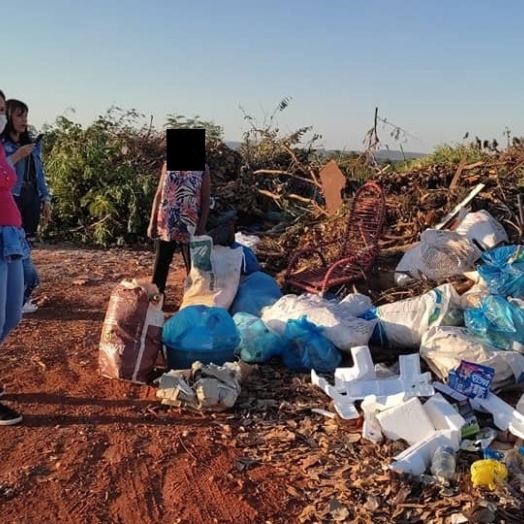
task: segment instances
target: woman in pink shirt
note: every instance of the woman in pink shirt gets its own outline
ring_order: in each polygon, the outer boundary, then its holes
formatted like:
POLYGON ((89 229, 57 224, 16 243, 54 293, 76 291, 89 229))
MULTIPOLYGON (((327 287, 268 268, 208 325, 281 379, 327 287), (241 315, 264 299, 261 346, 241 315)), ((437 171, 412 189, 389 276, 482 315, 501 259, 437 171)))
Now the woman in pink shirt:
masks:
MULTIPOLYGON (((4 148, 0 146, 0 346, 11 331, 18 325, 21 319, 24 288, 23 267, 23 259, 29 255, 29 247, 26 241, 20 213, 12 194, 12 190, 16 182, 16 173, 6 160, 4 148)), ((0 402, 0 426, 16 424, 22 421, 22 416, 4 404, 0 402)), ((6 115, 5 95, 0 90, 0 133, 4 128, 7 122, 6 115)), ((0 396, 5 392, 0 385, 0 396)), ((23 147, 35 147, 31 144, 23 147)))

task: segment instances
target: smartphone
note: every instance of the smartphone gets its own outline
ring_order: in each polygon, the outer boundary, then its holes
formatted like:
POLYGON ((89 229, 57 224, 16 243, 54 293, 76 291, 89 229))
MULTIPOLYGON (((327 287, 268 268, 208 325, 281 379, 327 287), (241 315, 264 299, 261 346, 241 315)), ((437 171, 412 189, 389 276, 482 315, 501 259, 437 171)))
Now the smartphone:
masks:
POLYGON ((38 145, 42 139, 44 135, 45 134, 39 134, 36 138, 34 143, 36 144, 34 145, 38 145))

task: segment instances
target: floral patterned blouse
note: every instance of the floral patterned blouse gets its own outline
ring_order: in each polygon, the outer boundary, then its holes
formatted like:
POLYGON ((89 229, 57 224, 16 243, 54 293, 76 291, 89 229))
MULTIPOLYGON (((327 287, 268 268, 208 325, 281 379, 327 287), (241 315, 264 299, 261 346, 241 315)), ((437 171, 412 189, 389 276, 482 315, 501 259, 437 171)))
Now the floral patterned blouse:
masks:
POLYGON ((206 165, 206 171, 167 171, 164 181, 158 213, 157 228, 159 239, 165 241, 172 241, 184 243, 188 243, 198 224, 201 210, 201 191, 203 178, 208 169, 206 165))

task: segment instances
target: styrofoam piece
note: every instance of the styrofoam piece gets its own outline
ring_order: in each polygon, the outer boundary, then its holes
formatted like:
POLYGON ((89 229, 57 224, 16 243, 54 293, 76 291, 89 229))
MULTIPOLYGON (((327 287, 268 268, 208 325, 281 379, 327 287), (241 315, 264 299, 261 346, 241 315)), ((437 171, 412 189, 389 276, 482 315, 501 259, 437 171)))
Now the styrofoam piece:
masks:
POLYGON ((400 375, 406 377, 412 377, 421 375, 420 358, 418 354, 412 354, 410 355, 404 355, 399 358, 400 375))
POLYGON ((393 457, 394 461, 390 468, 392 470, 416 476, 422 475, 427 469, 430 466, 433 454, 438 446, 448 446, 458 452, 457 442, 458 438, 455 431, 450 430, 438 430, 410 447, 398 455, 393 457))
POLYGON ((347 419, 359 418, 358 411, 353 404, 357 400, 361 400, 368 396, 373 395, 380 397, 392 396, 403 393, 410 397, 423 396, 432 396, 434 392, 430 373, 420 373, 420 354, 404 355, 399 357, 401 375, 393 378, 379 379, 354 379, 347 381, 339 380, 343 374, 340 370, 348 370, 345 375, 363 376, 375 374, 374 367, 368 347, 362 346, 355 354, 355 366, 351 368, 337 368, 334 375, 339 377, 338 385, 332 386, 324 379, 319 377, 313 369, 311 375, 312 383, 324 391, 334 402, 335 408, 340 417, 347 419))
POLYGON ((311 372, 311 377, 312 383, 321 389, 333 400, 335 409, 341 418, 346 419, 355 419, 360 417, 358 411, 354 405, 354 399, 351 399, 337 391, 336 388, 329 384, 325 379, 321 377, 313 370, 311 372))
POLYGON ((437 393, 425 402, 424 408, 432 424, 436 430, 452 430, 455 434, 457 439, 456 446, 459 447, 462 427, 466 424, 465 420, 441 394, 437 393))
POLYGON ((424 408, 430 419, 436 430, 445 429, 449 429, 455 431, 460 432, 466 421, 444 397, 439 393, 437 393, 424 403, 424 408))
POLYGON ((364 413, 364 418, 362 432, 362 437, 368 440, 377 444, 383 441, 383 435, 381 426, 376 417, 375 413, 369 411, 364 413))
POLYGON ((314 413, 319 414, 325 416, 329 418, 335 418, 336 416, 336 414, 331 412, 330 411, 319 408, 313 408, 310 410, 314 413))
POLYGON ((398 394, 403 392, 410 396, 432 396, 435 390, 431 384, 431 373, 420 373, 420 357, 418 353, 410 355, 402 355, 399 357, 400 371, 400 376, 393 378, 378 380, 356 380, 345 382, 345 388, 348 396, 356 400, 362 399, 370 395, 387 396, 398 394))
POLYGON ((376 379, 376 375, 374 365, 369 348, 368 346, 357 346, 350 349, 354 364, 352 367, 341 368, 337 368, 334 375, 335 381, 335 388, 340 392, 345 391, 345 383, 353 380, 368 379, 376 379))
POLYGON ((363 399, 361 405, 361 409, 365 412, 373 413, 377 413, 397 406, 405 402, 409 397, 403 392, 402 392, 395 395, 380 397, 373 395, 368 396, 363 399))
POLYGON ((412 397, 405 402, 384 411, 377 413, 376 417, 382 428, 382 432, 388 439, 395 440, 402 439, 412 445, 434 433, 435 429, 431 421, 422 404, 418 398, 412 397))
POLYGON ((474 410, 481 411, 486 411, 492 414, 495 425, 502 431, 508 430, 514 435, 520 438, 524 439, 524 415, 520 413, 510 405, 505 402, 493 393, 489 392, 487 397, 484 399, 477 397, 469 400, 474 410))

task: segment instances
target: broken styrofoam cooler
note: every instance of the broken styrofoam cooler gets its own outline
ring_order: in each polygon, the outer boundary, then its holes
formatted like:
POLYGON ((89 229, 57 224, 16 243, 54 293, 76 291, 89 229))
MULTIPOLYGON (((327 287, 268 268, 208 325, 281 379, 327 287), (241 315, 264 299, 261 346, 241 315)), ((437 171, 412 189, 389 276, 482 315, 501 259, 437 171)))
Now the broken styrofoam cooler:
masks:
POLYGON ((395 395, 401 393, 411 396, 430 396, 434 394, 434 390, 431 384, 431 376, 429 372, 421 373, 420 358, 418 354, 404 355, 399 356, 400 375, 389 378, 378 379, 375 370, 370 351, 367 346, 360 346, 351 349, 354 366, 349 368, 337 368, 335 372, 335 386, 330 384, 313 370, 311 372, 312 383, 322 389, 334 402, 335 409, 341 418, 347 419, 358 418, 359 414, 354 405, 354 401, 361 400, 370 395, 381 396, 395 395))
POLYGON ((504 431, 509 430, 515 436, 524 440, 524 415, 498 397, 498 396, 490 392, 485 399, 478 397, 469 400, 472 406, 476 411, 482 411, 490 413, 493 417, 493 422, 500 430, 504 431))
POLYGON ((440 446, 452 448, 455 452, 459 449, 456 445, 456 439, 455 432, 451 430, 437 430, 401 453, 393 457, 394 461, 390 468, 395 471, 416 476, 422 475, 429 468, 434 452, 440 446))
POLYGON ((436 394, 423 404, 418 397, 408 397, 405 393, 387 397, 370 396, 363 400, 361 407, 364 412, 365 420, 370 414, 375 417, 381 428, 383 435, 391 440, 402 439, 412 445, 424 439, 438 430, 450 430, 454 432, 454 441, 457 448, 460 443, 461 430, 465 423, 464 419, 442 395, 436 394))
POLYGON ((391 439, 401 438, 411 445, 408 449, 395 457, 391 469, 397 471, 414 475, 422 475, 430 465, 434 451, 439 446, 449 446, 456 452, 460 447, 462 428, 466 422, 463 418, 443 396, 436 394, 423 405, 418 398, 412 398, 396 406, 375 415, 385 436, 391 439))
POLYGON ((383 437, 393 440, 403 439, 411 446, 395 458, 390 468, 396 471, 420 476, 430 466, 433 453, 439 445, 448 446, 456 451, 460 448, 461 436, 461 431, 466 421, 442 395, 436 394, 423 404, 419 398, 415 397, 408 398, 404 393, 393 396, 381 397, 370 396, 364 399, 361 405, 364 414, 363 437, 376 443, 380 442, 383 437))
POLYGON ((390 440, 397 440, 402 439, 412 445, 421 440, 434 433, 435 429, 431 421, 420 400, 415 396, 396 406, 376 414, 376 418, 381 426, 383 434, 390 440))
POLYGON ((430 396, 435 392, 431 384, 431 373, 421 373, 420 358, 418 354, 404 355, 399 356, 400 375, 391 378, 377 379, 375 370, 370 351, 366 345, 356 348, 352 348, 352 354, 355 365, 351 368, 338 368, 335 372, 335 386, 339 392, 345 393, 349 397, 359 401, 369 395, 385 396, 398 394, 403 392, 412 396, 430 396))

